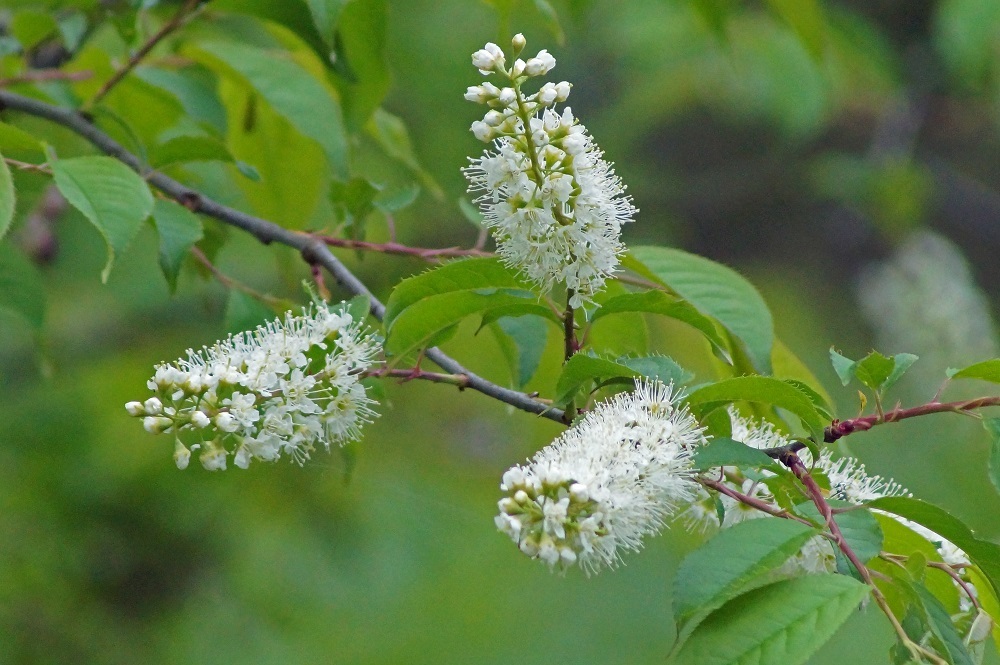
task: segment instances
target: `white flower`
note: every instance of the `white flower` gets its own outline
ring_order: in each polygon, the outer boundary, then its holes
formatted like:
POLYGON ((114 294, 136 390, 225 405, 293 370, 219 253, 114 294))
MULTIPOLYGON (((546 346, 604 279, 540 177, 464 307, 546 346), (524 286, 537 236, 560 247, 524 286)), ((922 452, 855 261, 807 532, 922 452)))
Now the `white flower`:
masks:
POLYGON ((704 440, 702 430, 687 409, 678 406, 672 387, 657 382, 637 380, 635 392, 620 394, 598 405, 577 424, 535 455, 529 463, 513 467, 504 474, 501 486, 508 496, 498 502, 497 528, 512 538, 522 552, 545 561, 551 567, 564 569, 576 562, 589 574, 605 565, 613 567, 619 562, 621 551, 640 549, 643 536, 658 532, 667 516, 690 501, 698 487, 692 480, 692 453, 704 440))
POLYGON ((474 122, 471 128, 478 140, 493 141, 493 147, 463 170, 488 225, 492 230, 502 259, 546 291, 560 283, 573 292, 570 303, 575 309, 591 302, 617 268, 624 247, 620 240, 622 224, 632 221, 636 212, 624 186, 569 107, 558 113, 551 107, 569 97, 570 83, 544 83, 536 94, 526 95, 519 88, 524 76, 541 76, 551 71, 556 61, 545 49, 525 63, 518 60, 510 71, 498 69, 512 84, 493 97, 470 87, 465 98, 487 103, 494 107, 483 120, 474 122))
POLYGON ((201 448, 199 459, 207 470, 225 469, 227 456, 234 453, 236 466, 246 468, 252 459, 271 461, 286 453, 302 464, 319 444, 329 449, 331 442, 340 444, 358 438, 361 426, 375 415, 358 375, 371 366, 379 350, 379 343, 342 307, 332 310, 323 302, 295 317, 291 313, 251 332, 241 333, 196 352, 190 349, 186 357, 157 367, 148 384, 156 394, 143 404, 131 402, 125 406, 128 414, 144 418, 144 427, 152 433, 173 432, 176 438, 175 460, 179 468, 186 468, 192 450, 201 448))

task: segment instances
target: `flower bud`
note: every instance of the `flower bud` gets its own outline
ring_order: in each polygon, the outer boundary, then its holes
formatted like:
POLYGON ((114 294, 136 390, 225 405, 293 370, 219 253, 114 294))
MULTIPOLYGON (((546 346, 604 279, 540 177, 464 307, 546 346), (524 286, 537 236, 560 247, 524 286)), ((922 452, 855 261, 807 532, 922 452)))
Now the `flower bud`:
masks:
POLYGON ((191 452, 185 445, 178 440, 175 443, 175 448, 174 457, 175 463, 178 469, 183 470, 187 468, 190 462, 191 452))
POLYGON ((235 432, 238 428, 238 423, 233 415, 227 412, 224 412, 217 415, 215 419, 215 423, 219 430, 226 432, 235 432))
POLYGON ((550 82, 546 82, 538 92, 536 98, 539 103, 545 106, 551 106, 557 101, 558 93, 555 85, 550 82))
POLYGON ((191 423, 195 426, 202 429, 210 425, 211 421, 205 413, 199 410, 197 410, 191 413, 191 423))
POLYGON ((525 73, 526 64, 523 60, 517 59, 514 64, 511 70, 510 74, 512 78, 516 78, 521 76, 525 73))
POLYGON ((471 129, 476 138, 484 142, 488 142, 494 138, 494 128, 485 122, 481 121, 476 121, 472 123, 470 130, 471 129))
POLYGON ((162 403, 157 397, 151 397, 145 401, 144 406, 146 414, 154 416, 162 413, 162 403))
POLYGON ((513 88, 506 87, 501 90, 498 96, 498 100, 500 104, 506 107, 513 107, 516 101, 516 93, 513 88))
POLYGON ((485 103, 489 98, 482 86, 469 86, 464 96, 466 100, 477 103, 485 103))
POLYGON ((157 434, 165 432, 173 425, 173 421, 168 418, 152 416, 148 416, 143 419, 144 430, 152 434, 157 434))
POLYGON ((522 33, 518 33, 512 38, 512 42, 511 42, 513 54, 515 57, 519 55, 521 51, 525 48, 526 44, 526 39, 522 33))
POLYGON ((543 49, 534 58, 530 58, 525 65, 524 70, 527 75, 532 77, 536 76, 545 75, 555 67, 556 62, 553 56, 543 49))
POLYGON ((125 404, 125 408, 127 412, 130 416, 136 417, 141 416, 146 414, 143 404, 137 401, 131 401, 125 404))
POLYGON ((556 102, 565 102, 569 95, 572 86, 569 82, 563 81, 555 85, 557 95, 556 102))
POLYGON ((209 471, 225 470, 227 463, 227 453, 225 449, 217 445, 212 442, 207 445, 199 456, 199 460, 204 468, 209 471))
POLYGON ((472 63, 482 74, 486 75, 499 68, 502 68, 505 63, 504 54, 497 45, 492 43, 487 43, 484 48, 474 53, 472 57, 472 63))

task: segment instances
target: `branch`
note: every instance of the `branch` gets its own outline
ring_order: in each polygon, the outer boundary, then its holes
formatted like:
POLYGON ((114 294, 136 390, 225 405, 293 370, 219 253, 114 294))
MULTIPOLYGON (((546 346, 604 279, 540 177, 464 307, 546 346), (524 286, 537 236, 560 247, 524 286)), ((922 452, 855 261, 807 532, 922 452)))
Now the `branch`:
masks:
POLYGON ((720 480, 699 476, 694 479, 705 487, 714 490, 746 505, 778 518, 790 519, 811 527, 814 525, 804 518, 795 515, 785 510, 777 508, 760 499, 742 493, 730 487, 720 480))
POLYGON ((137 50, 123 67, 119 69, 106 81, 92 98, 84 106, 85 110, 91 108, 107 95, 117 84, 135 68, 138 64, 157 44, 183 24, 189 14, 198 4, 199 0, 186 0, 171 20, 166 23, 137 50))
MULTIPOLYGON (((266 220, 223 205, 159 172, 148 170, 137 157, 89 122, 79 113, 5 91, 0 91, 0 112, 5 108, 16 110, 54 122, 85 138, 103 152, 129 166, 155 187, 194 212, 207 215, 252 234, 263 244, 276 242, 298 250, 309 264, 320 264, 350 293, 369 297, 372 315, 381 321, 386 308, 358 278, 332 254, 323 241, 311 235, 292 231, 266 220)), ((426 357, 450 374, 463 374, 468 377, 467 387, 522 410, 542 416, 561 423, 564 415, 561 410, 542 403, 521 392, 502 387, 477 375, 437 348, 433 347, 426 350, 426 357)))
POLYGON ((57 69, 40 69, 38 70, 31 70, 19 75, 6 78, 0 78, 0 88, 7 87, 18 84, 57 80, 76 81, 85 80, 93 76, 92 72, 88 70, 73 72, 68 72, 57 69))
POLYGON ((1000 396, 992 396, 967 400, 944 403, 938 402, 932 402, 922 405, 905 409, 898 407, 882 414, 877 414, 840 421, 836 420, 824 430, 824 442, 831 443, 844 436, 860 431, 866 431, 879 424, 895 422, 914 417, 935 413, 950 412, 967 414, 971 411, 988 406, 1000 406, 1000 396))
POLYGON ((468 376, 464 374, 447 374, 432 372, 428 372, 416 367, 412 369, 381 368, 367 371, 363 376, 378 378, 391 377, 400 378, 402 382, 413 380, 425 380, 429 382, 451 384, 463 389, 468 386, 468 376))
POLYGON ((339 238, 323 235, 315 235, 329 246, 413 257, 428 261, 435 261, 442 258, 467 257, 494 257, 494 253, 475 248, 471 249, 465 249, 457 247, 441 248, 424 248, 407 246, 393 241, 385 243, 379 243, 339 238))

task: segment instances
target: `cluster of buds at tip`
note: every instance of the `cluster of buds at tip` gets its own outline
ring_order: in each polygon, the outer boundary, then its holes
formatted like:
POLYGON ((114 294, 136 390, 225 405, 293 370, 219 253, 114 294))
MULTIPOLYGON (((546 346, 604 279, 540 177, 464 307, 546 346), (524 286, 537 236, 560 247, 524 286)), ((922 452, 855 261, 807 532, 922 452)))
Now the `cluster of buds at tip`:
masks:
POLYGON ((572 86, 567 82, 545 82, 531 95, 521 87, 531 78, 547 75, 557 63, 545 49, 526 61, 516 57, 526 45, 522 35, 516 35, 512 43, 516 60, 508 67, 504 52, 492 42, 472 55, 473 64, 482 74, 500 77, 503 88, 488 82, 469 87, 464 98, 490 107, 481 120, 472 123, 471 130, 480 141, 493 144, 495 152, 487 151, 463 170, 483 214, 485 225, 493 230, 501 259, 546 291, 562 282, 571 292, 570 305, 576 309, 591 301, 617 267, 625 246, 620 241, 622 224, 632 221, 635 211, 621 181, 568 106, 559 111, 553 107, 567 100, 572 86))

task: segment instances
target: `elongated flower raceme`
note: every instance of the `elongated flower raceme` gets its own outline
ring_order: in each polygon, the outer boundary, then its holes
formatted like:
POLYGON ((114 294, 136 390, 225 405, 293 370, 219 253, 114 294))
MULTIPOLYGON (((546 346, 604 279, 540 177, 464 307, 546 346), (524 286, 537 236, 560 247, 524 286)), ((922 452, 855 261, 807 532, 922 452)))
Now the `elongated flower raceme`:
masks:
POLYGON ((241 333, 198 351, 188 350, 186 358, 157 366, 147 385, 155 394, 144 402, 129 402, 125 408, 130 415, 143 418, 144 429, 154 434, 167 433, 175 435, 175 462, 181 470, 187 467, 192 452, 200 450, 199 459, 207 470, 225 470, 230 454, 236 466, 246 469, 252 459, 272 461, 285 454, 302 464, 319 445, 341 444, 360 436, 360 427, 376 416, 358 374, 370 367, 379 350, 379 344, 347 310, 346 304, 332 310, 324 303, 317 303, 296 316, 290 313, 253 331, 241 333))
POLYGON ((693 450, 705 441, 700 426, 686 408, 678 406, 678 399, 671 387, 658 382, 637 381, 635 392, 620 394, 590 411, 581 421, 535 455, 527 464, 515 466, 505 473, 500 488, 508 494, 498 503, 500 512, 495 521, 499 529, 511 537, 525 555, 543 560, 552 568, 565 569, 577 562, 589 574, 604 565, 612 567, 618 564, 622 550, 639 550, 644 536, 658 532, 667 516, 691 500, 698 487, 692 479, 693 450))
MULTIPOLYGON (((492 43, 473 55, 473 64, 485 75, 497 74, 507 87, 500 88, 488 82, 468 89, 465 99, 488 105, 491 110, 471 128, 476 137, 494 146, 463 170, 488 225, 492 229, 502 259, 547 291, 561 282, 571 291, 570 305, 576 308, 591 300, 617 268, 624 247, 620 240, 622 223, 630 222, 636 212, 620 181, 598 147, 567 106, 559 113, 554 107, 568 98, 570 83, 544 83, 535 94, 526 95, 521 86, 530 78, 546 75, 555 65, 555 59, 544 50, 526 61, 518 59, 506 69, 506 56, 492 43)), ((518 34, 512 42, 516 57, 524 46, 524 37, 518 34)))

